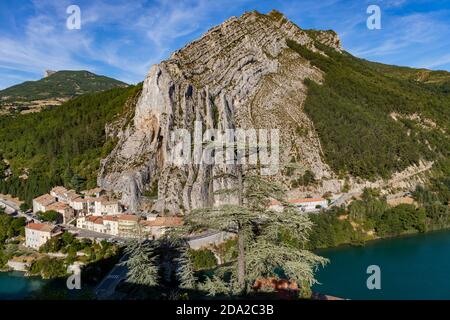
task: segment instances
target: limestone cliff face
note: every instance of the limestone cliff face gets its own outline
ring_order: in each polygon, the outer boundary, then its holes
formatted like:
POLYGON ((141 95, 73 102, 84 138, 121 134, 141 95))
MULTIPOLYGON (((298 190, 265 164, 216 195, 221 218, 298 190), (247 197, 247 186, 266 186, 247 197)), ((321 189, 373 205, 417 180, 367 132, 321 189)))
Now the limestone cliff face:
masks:
POLYGON ((232 172, 237 169, 230 165, 226 167, 201 165, 172 166, 167 160, 174 146, 170 142, 170 132, 178 127, 193 131, 195 121, 202 121, 203 129, 252 128, 280 128, 281 143, 280 154, 281 167, 277 179, 288 179, 282 166, 295 161, 312 170, 318 178, 332 179, 334 175, 321 158, 321 145, 311 122, 302 110, 307 93, 303 80, 308 78, 321 83, 323 74, 288 48, 286 40, 291 39, 316 51, 313 38, 340 51, 340 43, 335 33, 327 32, 316 32, 312 35, 302 30, 279 13, 264 15, 253 11, 238 18, 234 17, 207 32, 204 36, 173 54, 170 59, 152 67, 145 80, 142 92, 137 102, 133 120, 124 130, 118 133, 119 143, 113 152, 103 161, 98 180, 99 185, 122 195, 122 201, 133 210, 138 209, 143 192, 150 190, 154 184, 158 183, 158 201, 155 206, 156 211, 176 213, 223 202, 233 202, 233 198, 214 195, 214 191, 233 184, 229 179, 211 180, 212 176, 220 172, 232 172))

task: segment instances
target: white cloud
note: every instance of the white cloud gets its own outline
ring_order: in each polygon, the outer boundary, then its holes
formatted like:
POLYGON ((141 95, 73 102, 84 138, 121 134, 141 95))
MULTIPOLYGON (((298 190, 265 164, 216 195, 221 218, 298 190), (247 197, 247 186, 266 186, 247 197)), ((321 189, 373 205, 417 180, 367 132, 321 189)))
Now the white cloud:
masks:
POLYGON ((114 75, 124 81, 136 82, 142 81, 151 65, 168 56, 179 39, 201 31, 207 27, 213 15, 235 8, 247 1, 237 0, 231 4, 225 0, 221 0, 213 2, 205 0, 187 0, 177 1, 159 0, 148 6, 146 1, 82 1, 74 2, 81 8, 81 30, 69 30, 65 29, 66 9, 72 3, 68 1, 44 0, 32 0, 36 14, 24 21, 26 28, 19 34, 8 34, 0 31, 0 64, 6 65, 13 69, 41 74, 44 69, 88 69, 92 71, 112 69, 114 75))
POLYGON ((450 54, 446 54, 441 56, 435 57, 432 59, 430 60, 429 58, 427 61, 417 64, 422 68, 434 69, 438 69, 438 68, 450 65, 450 54))
POLYGON ((351 52, 357 56, 374 57, 384 56, 398 53, 403 50, 410 47, 419 46, 436 43, 446 32, 448 25, 440 20, 434 13, 429 14, 413 14, 401 17, 383 17, 383 27, 381 31, 369 31, 373 37, 364 39, 362 46, 350 49, 351 52), (378 32, 378 38, 376 32, 378 32))
MULTIPOLYGON (((402 17, 389 16, 389 10, 383 13, 383 30, 377 34, 362 30, 366 17, 365 6, 366 2, 339 0, 308 1, 256 0, 178 0, 155 0, 151 2, 144 0, 99 0, 95 1, 81 0, 31 0, 33 5, 33 12, 31 16, 20 17, 21 22, 20 27, 0 31, 0 66, 23 72, 33 72, 37 77, 41 75, 44 69, 85 69, 115 77, 128 82, 142 81, 151 65, 167 57, 172 51, 181 47, 189 40, 193 40, 213 26, 233 15, 242 13, 244 8, 259 7, 269 8, 273 6, 304 27, 303 22, 309 27, 332 28, 339 32, 350 52, 368 58, 383 57, 389 55, 397 55, 414 46, 425 47, 442 40, 448 33, 448 22, 437 14, 414 14, 402 17), (69 4, 77 4, 81 7, 82 30, 69 30, 65 29, 66 9, 69 4)), ((405 5, 405 0, 373 0, 384 8, 396 8, 405 5)), ((11 10, 11 21, 18 19, 11 10)))

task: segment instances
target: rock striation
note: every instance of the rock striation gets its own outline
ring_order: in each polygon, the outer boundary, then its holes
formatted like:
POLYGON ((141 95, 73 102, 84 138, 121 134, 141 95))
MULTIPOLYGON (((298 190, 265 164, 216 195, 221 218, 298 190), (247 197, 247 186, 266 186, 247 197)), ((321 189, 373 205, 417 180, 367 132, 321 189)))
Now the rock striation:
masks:
POLYGON ((323 78, 322 72, 288 48, 286 41, 291 39, 315 52, 319 51, 313 44, 318 41, 337 50, 342 51, 339 39, 335 33, 330 31, 304 31, 276 11, 267 15, 253 12, 238 17, 233 17, 222 24, 211 29, 199 39, 172 54, 171 58, 152 67, 144 82, 142 92, 136 104, 132 121, 116 134, 119 142, 110 155, 103 161, 97 183, 102 187, 120 194, 124 203, 132 210, 139 210, 142 196, 158 185, 158 200, 154 206, 155 211, 169 213, 188 212, 193 209, 236 200, 232 197, 214 195, 215 191, 233 185, 233 180, 211 178, 222 171, 231 173, 238 169, 232 166, 197 165, 193 164, 175 168, 168 160, 174 147, 170 140, 170 133, 175 129, 185 129, 193 133, 196 120, 203 124, 203 129, 262 128, 280 130, 280 170, 276 178, 282 180, 289 179, 284 166, 295 161, 314 172, 317 178, 330 180, 335 176, 322 159, 320 142, 315 132, 313 124, 303 111, 303 105, 307 94, 304 80, 308 78, 320 83, 323 78))

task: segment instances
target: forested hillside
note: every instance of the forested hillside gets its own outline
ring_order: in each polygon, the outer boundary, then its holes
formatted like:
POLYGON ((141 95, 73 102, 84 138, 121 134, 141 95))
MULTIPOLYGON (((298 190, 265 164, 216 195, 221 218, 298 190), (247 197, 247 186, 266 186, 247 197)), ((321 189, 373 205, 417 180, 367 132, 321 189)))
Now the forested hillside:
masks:
POLYGON ((0 161, 4 169, 11 169, 12 174, 8 173, 9 170, 0 170, 0 193, 9 193, 24 199, 29 203, 34 196, 47 192, 54 185, 63 185, 79 189, 88 188, 96 186, 96 176, 101 158, 106 156, 116 143, 113 139, 107 139, 105 132, 105 125, 123 115, 130 103, 126 104, 127 100, 137 96, 141 86, 124 88, 118 88, 99 93, 86 95, 69 101, 58 108, 48 109, 42 112, 22 115, 0 117, 0 161), (1 160, 6 159, 9 164, 1 160))
POLYGON ((99 92, 117 87, 125 87, 127 84, 112 78, 97 75, 87 71, 58 71, 43 79, 36 81, 28 81, 8 88, 0 91, 0 99, 3 103, 14 102, 14 103, 45 99, 65 97, 72 97, 89 93, 99 92))
POLYGON ((0 115, 17 114, 24 114, 28 113, 39 112, 48 108, 58 106, 75 97, 90 93, 95 93, 119 87, 124 87, 128 86, 127 84, 112 78, 97 75, 87 71, 58 71, 38 81, 28 81, 5 89, 0 91, 0 115))
POLYGON ((414 164, 418 164, 420 160, 448 160, 450 147, 450 98, 449 87, 450 73, 421 70, 384 65, 370 62, 356 58, 347 53, 342 54, 318 43, 316 44, 327 56, 309 50, 303 46, 291 41, 289 47, 326 73, 323 85, 307 80, 309 90, 304 110, 312 120, 321 140, 326 162, 340 175, 350 174, 366 179, 385 178, 414 164))

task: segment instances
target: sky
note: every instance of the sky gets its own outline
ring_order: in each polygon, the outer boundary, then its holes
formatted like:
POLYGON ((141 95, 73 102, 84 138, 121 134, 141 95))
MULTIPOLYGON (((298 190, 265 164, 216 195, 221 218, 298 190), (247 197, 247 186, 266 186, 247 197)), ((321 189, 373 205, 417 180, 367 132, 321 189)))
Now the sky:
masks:
POLYGON ((356 56, 370 60, 390 64, 450 71, 450 0, 150 0, 0 0, 0 89, 29 80, 41 79, 45 70, 88 70, 98 74, 109 76, 131 84, 140 82, 144 79, 151 65, 169 57, 171 53, 199 37, 208 30, 232 16, 238 16, 247 11, 257 10, 263 13, 276 9, 304 29, 332 29, 338 33, 346 50, 356 56), (367 27, 367 8, 371 5, 378 5, 381 10, 381 29, 371 30, 367 27), (66 22, 69 16, 66 9, 72 4, 80 7, 81 29, 67 29, 66 22))

